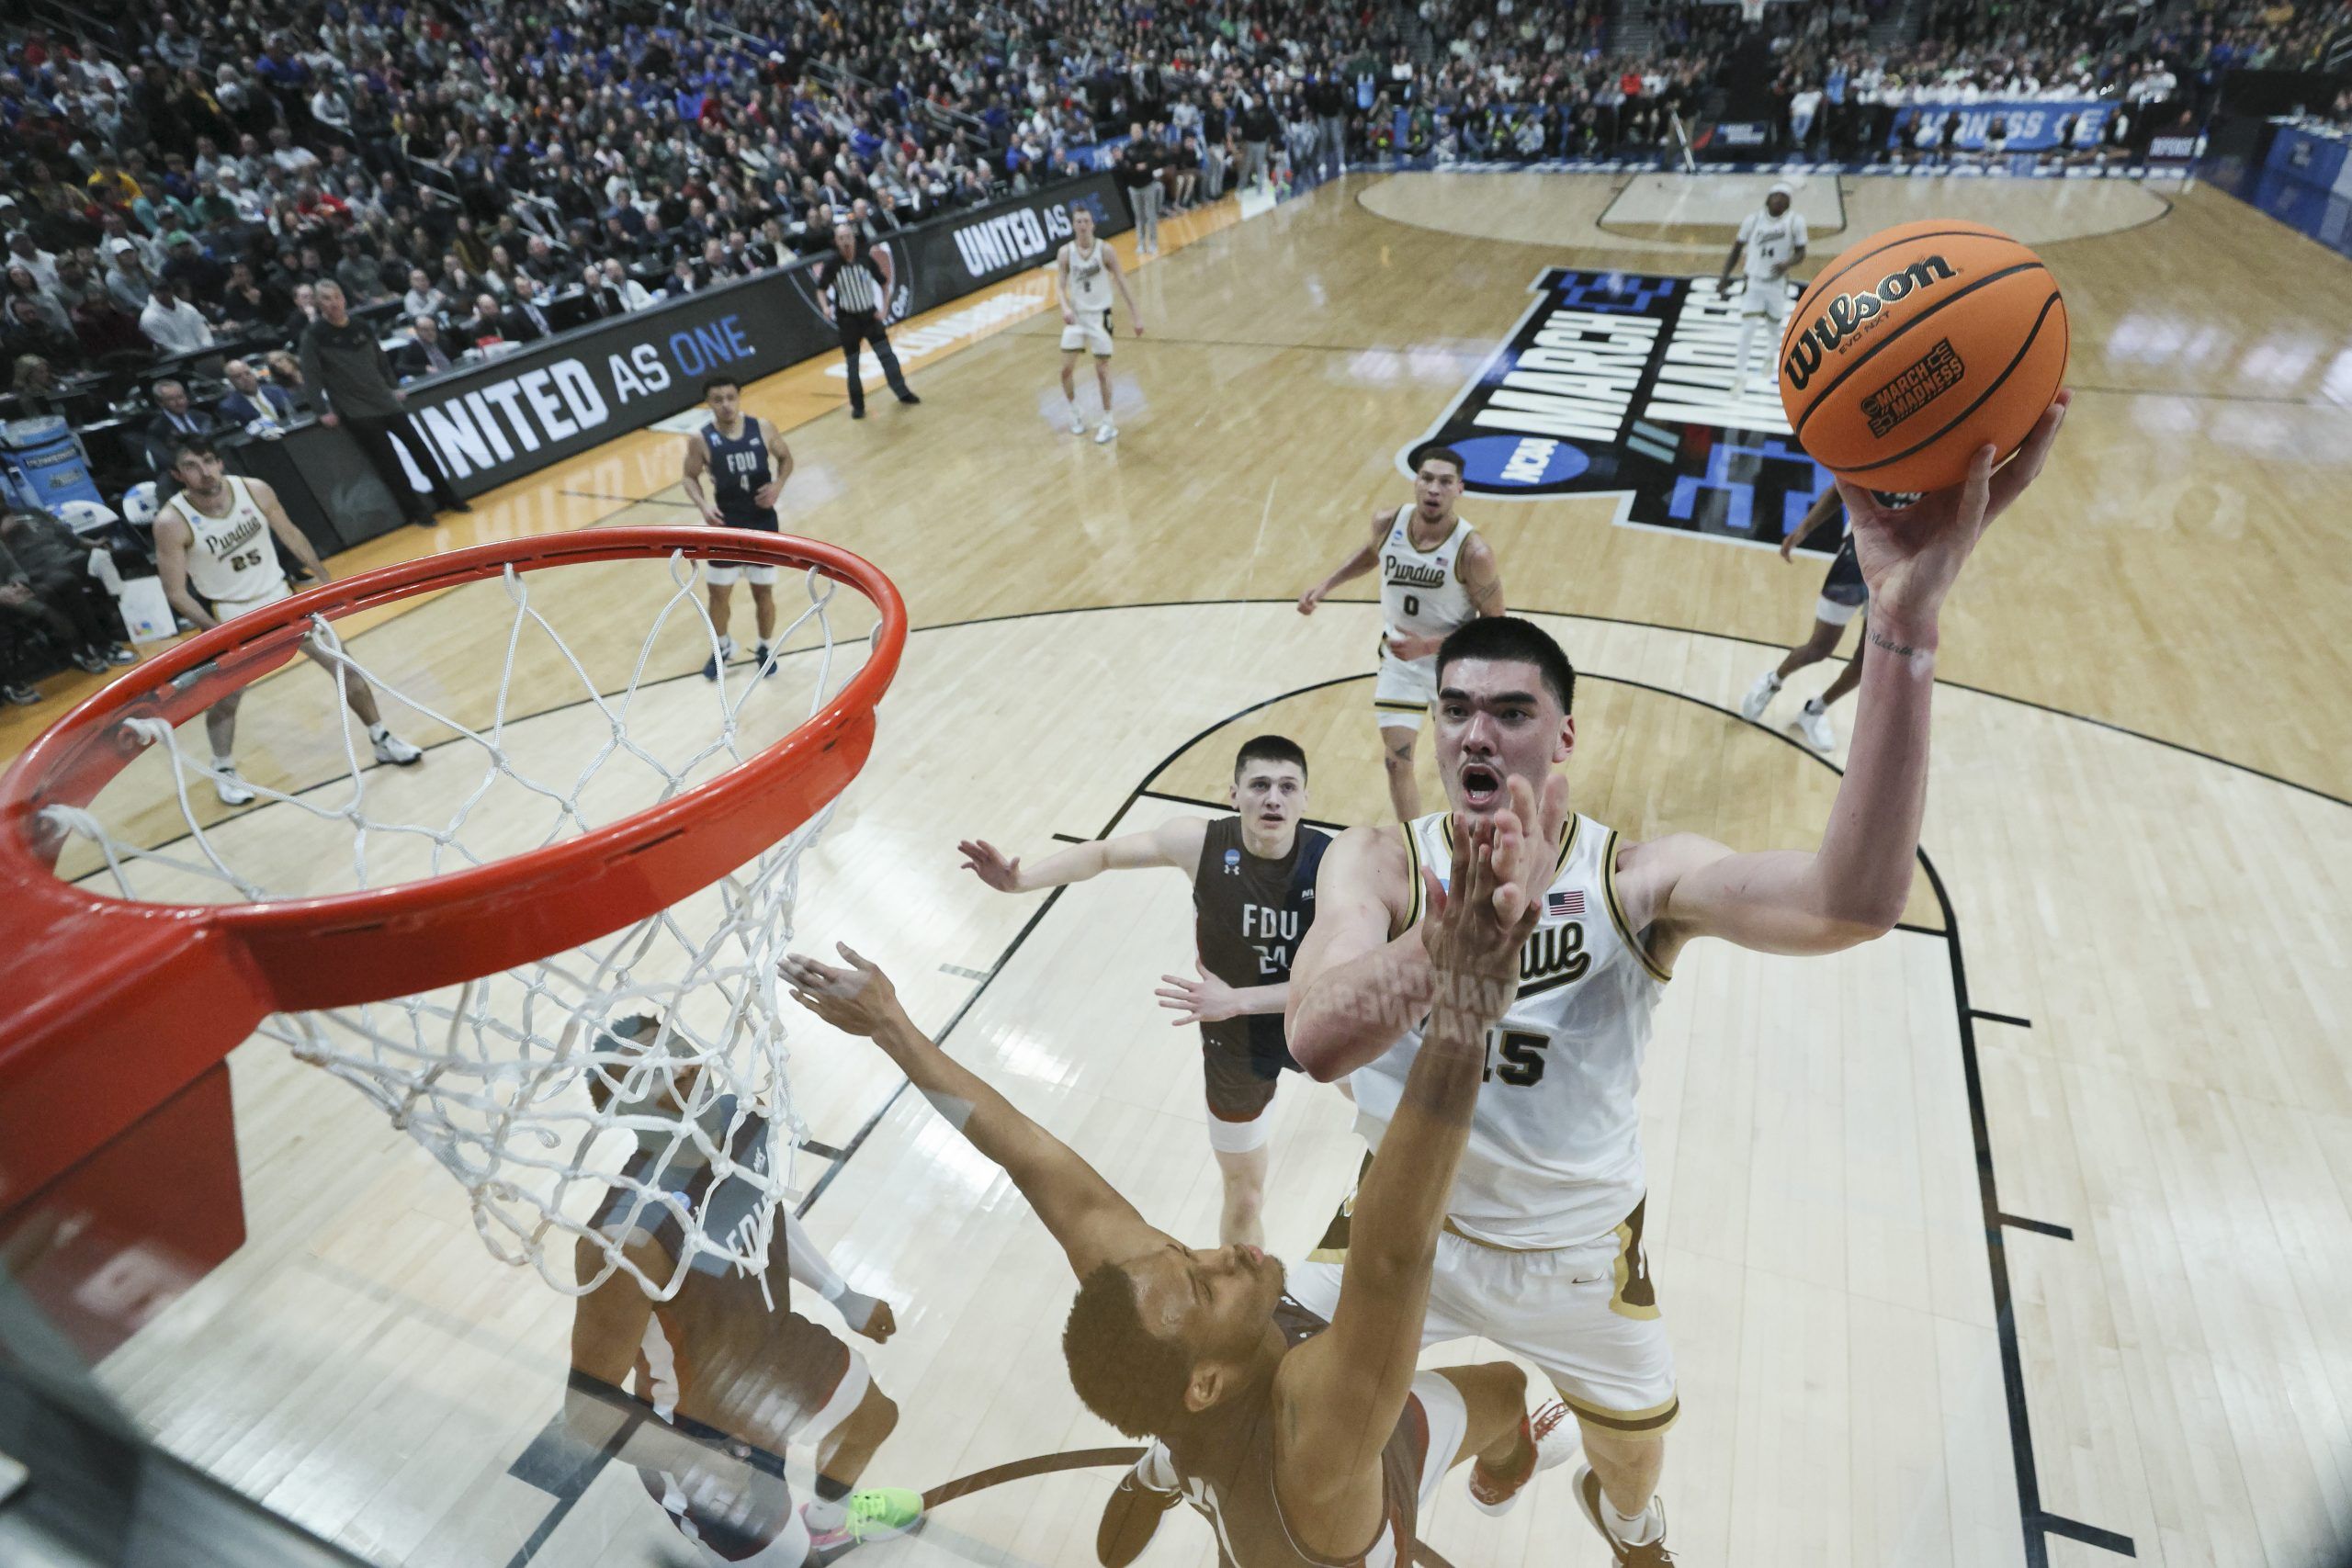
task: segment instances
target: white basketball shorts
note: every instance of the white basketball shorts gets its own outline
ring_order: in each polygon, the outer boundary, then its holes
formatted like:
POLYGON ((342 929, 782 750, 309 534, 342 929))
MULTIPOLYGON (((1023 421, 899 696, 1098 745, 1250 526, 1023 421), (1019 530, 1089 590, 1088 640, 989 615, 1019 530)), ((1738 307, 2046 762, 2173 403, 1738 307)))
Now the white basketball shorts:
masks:
MULTIPOLYGON (((1651 1287, 1639 1236, 1640 1208, 1614 1233, 1585 1247, 1522 1253, 1487 1247, 1449 1232, 1439 1235, 1433 1280, 1422 1334, 1422 1348, 1478 1336, 1540 1368, 1577 1417, 1603 1429, 1634 1435, 1663 1433, 1679 1414, 1671 1345, 1651 1287)), ((1287 1270, 1287 1292, 1303 1305, 1327 1319, 1336 1313, 1346 1250, 1329 1244, 1345 1237, 1343 1218, 1306 1262, 1287 1270)))
POLYGON ((1434 701, 1437 686, 1437 661, 1434 654, 1418 660, 1400 660, 1389 651, 1385 637, 1381 645, 1374 696, 1376 722, 1381 728, 1402 728, 1417 731, 1434 701))
POLYGON ((1059 346, 1064 351, 1087 350, 1100 359, 1113 355, 1114 344, 1109 309, 1100 310, 1080 310, 1076 312, 1076 324, 1064 325, 1059 346))
POLYGON ((254 598, 242 600, 216 600, 211 602, 212 613, 216 621, 224 623, 261 607, 280 602, 291 596, 292 591, 282 580, 274 590, 254 598))
POLYGON ((774 564, 752 565, 713 560, 705 565, 705 582, 710 586, 730 586, 738 581, 746 580, 755 586, 771 586, 776 581, 777 569, 774 564))
POLYGON ((1763 315, 1777 324, 1784 321, 1789 312, 1790 303, 1785 279, 1770 279, 1751 276, 1747 278, 1740 299, 1741 315, 1763 315))

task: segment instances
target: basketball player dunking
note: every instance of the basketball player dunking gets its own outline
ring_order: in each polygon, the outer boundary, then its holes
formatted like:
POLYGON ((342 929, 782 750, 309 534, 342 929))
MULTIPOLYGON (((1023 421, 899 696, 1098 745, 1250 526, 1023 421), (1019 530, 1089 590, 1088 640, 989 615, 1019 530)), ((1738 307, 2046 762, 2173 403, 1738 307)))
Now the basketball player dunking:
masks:
MULTIPOLYGON (((1533 857, 1510 809, 1464 825, 1472 852, 1452 895, 1432 894, 1432 914, 1419 932, 1431 971, 1445 977, 1384 1148, 1366 1171, 1353 1215, 1358 1236, 1336 1303, 1316 1315, 1285 1296, 1283 1265, 1251 1246, 1195 1251, 1153 1227, 1090 1166, 913 1027, 882 971, 843 945, 844 969, 788 956, 780 966, 797 1000, 840 1029, 873 1038, 959 1134, 1010 1177, 1059 1244, 1080 1285, 1063 1335, 1072 1384, 1091 1410, 1129 1435, 1158 1439, 1147 1461, 1165 1472, 1138 1478, 1170 1504, 1180 1495, 1211 1520, 1223 1562, 1240 1568, 1402 1568, 1411 1561, 1419 1517, 1453 1464, 1473 1459, 1472 1496, 1492 1512, 1507 1509, 1538 1470, 1565 1460, 1566 1422, 1544 1416, 1541 1436, 1525 1410, 1526 1374, 1504 1361, 1425 1372, 1415 1370, 1433 1246, 1478 1090, 1481 1038, 1505 1008, 1536 907, 1534 886, 1516 879, 1533 857)), ((1125 1563, 1143 1549, 1160 1508, 1124 1509, 1107 1561, 1125 1563)), ((1534 807, 1522 783, 1512 804, 1532 818, 1534 807)))
MULTIPOLYGON (((897 1330, 888 1303, 850 1290, 784 1205, 775 1211, 784 1257, 773 1257, 763 1283, 709 1252, 696 1251, 674 1296, 656 1303, 637 1279, 619 1269, 577 1302, 564 1422, 571 1439, 630 1463, 674 1524, 718 1568, 802 1568, 860 1541, 904 1534, 922 1514, 921 1495, 901 1489, 854 1489, 868 1461, 898 1424, 899 1408, 873 1382, 862 1356, 834 1335, 789 1308, 792 1280, 821 1292, 854 1331, 880 1344, 897 1330), (817 1498, 796 1512, 781 1458, 788 1441, 814 1450, 817 1498)), ((695 1067, 650 1071, 642 1103, 620 1108, 650 1118, 626 1171, 695 1213, 705 1232, 723 1234, 748 1221, 760 1191, 752 1181, 715 1177, 698 1140, 678 1135, 677 1121, 691 1112, 713 1144, 751 1172, 765 1172, 771 1128, 756 1116, 737 1121, 731 1095, 697 1102, 695 1067)), ((672 1280, 686 1240, 672 1209, 628 1186, 611 1188, 592 1222, 649 1280, 672 1280)), ((659 1050, 660 1020, 643 1015, 614 1021, 608 1032, 622 1047, 659 1050)), ((576 1276, 584 1282, 606 1269, 605 1247, 585 1236, 576 1244, 576 1276)), ((626 1089, 597 1074, 590 1093, 601 1112, 626 1089)))
POLYGON ((1789 269, 1804 259, 1809 237, 1804 219, 1792 210, 1792 186, 1779 180, 1771 186, 1763 209, 1744 218, 1719 279, 1719 288, 1727 293, 1735 267, 1743 265, 1744 288, 1740 298, 1741 327, 1733 395, 1744 395, 1747 389, 1754 340, 1768 319, 1774 333, 1773 352, 1790 308, 1786 278, 1789 269))
POLYGON ((1262 1208, 1272 1107, 1281 1072, 1298 1068, 1286 1048, 1281 1022, 1292 957, 1314 917, 1314 884, 1329 836, 1301 822, 1307 802, 1307 759, 1295 743, 1274 735, 1247 741, 1237 755, 1230 795, 1235 817, 1173 818, 1147 832, 1085 843, 1054 853, 1026 868, 981 840, 958 844, 965 866, 999 892, 1025 892, 1085 881, 1106 870, 1168 867, 1190 875, 1196 915, 1196 976, 1162 976, 1161 1004, 1200 1026, 1211 1144, 1225 1183, 1219 1233, 1221 1243, 1263 1246, 1262 1208))
MULTIPOLYGON (((704 394, 711 420, 701 432, 688 436, 684 463, 683 487, 708 525, 776 533, 780 526, 775 505, 795 465, 789 446, 763 422, 741 412, 740 382, 718 376, 705 382, 704 394), (711 494, 707 497, 702 485, 706 470, 711 476, 711 494)), ((769 643, 775 631, 775 566, 713 560, 705 569, 710 617, 718 645, 701 672, 706 680, 717 680, 720 663, 736 650, 729 632, 732 588, 740 578, 749 580, 759 639, 752 660, 764 674, 774 674, 769 643)))
MULTIPOLYGON (((183 488, 159 512, 153 529, 159 576, 169 603, 199 631, 291 596, 277 550, 282 543, 317 585, 331 581, 331 574, 266 481, 227 475, 220 458, 209 440, 191 435, 177 441, 172 470, 183 488)), ((422 761, 421 750, 393 735, 384 724, 371 686, 308 637, 300 645, 302 652, 334 676, 349 707, 366 728, 375 757, 380 762, 407 767, 422 761)), ((250 805, 255 795, 237 773, 233 759, 234 725, 243 692, 235 690, 213 704, 205 713, 215 795, 226 806, 250 805)))
MULTIPOLYGON (((1875 938, 1897 922, 1910 892, 1925 796, 1939 607, 1984 529, 2038 474, 2065 412, 2063 391, 2014 461, 1995 474, 1991 446, 1978 453, 1967 482, 1894 513, 1857 489, 1844 494, 1873 606, 1851 754, 1818 850, 1740 853, 1692 833, 1628 843, 1598 821, 1567 816, 1544 884, 1530 891, 1541 916, 1519 959, 1517 996, 1485 1039, 1486 1068, 1467 1153, 1450 1200, 1423 1335, 1428 1344, 1480 1334, 1542 1368, 1577 1417, 1589 1462, 1577 1476, 1578 1500, 1622 1564, 1669 1563, 1657 1490, 1667 1429, 1679 1413, 1672 1359, 1643 1253, 1644 1179, 1635 1093, 1653 1010, 1684 945, 1709 935, 1779 954, 1828 953, 1875 938)), ((1574 754, 1573 669, 1555 643, 1531 622, 1478 619, 1450 637, 1439 655, 1437 759, 1453 809, 1392 831, 1350 829, 1326 856, 1315 925, 1295 964, 1288 1020, 1294 1053, 1317 1079, 1349 1078, 1377 1169, 1392 1118, 1413 1113, 1409 1084, 1428 1047, 1419 1011, 1442 994, 1423 933, 1430 888, 1464 876, 1464 833, 1531 787, 1565 791, 1554 771, 1574 754)), ((1295 1276, 1294 1292, 1309 1310, 1330 1311, 1352 1261, 1310 1261, 1295 1276)), ((1325 1246, 1343 1259, 1350 1243, 1344 1206, 1325 1246)))
POLYGON ((1118 434, 1112 415, 1112 387, 1108 362, 1113 353, 1112 300, 1113 291, 1126 307, 1136 337, 1144 336, 1145 328, 1115 251, 1096 238, 1093 213, 1082 206, 1072 209, 1073 239, 1060 246, 1057 261, 1062 318, 1060 384, 1069 408, 1070 434, 1082 435, 1086 424, 1077 410, 1074 370, 1080 352, 1091 350, 1102 406, 1102 421, 1095 438, 1098 444, 1107 443, 1118 434))
POLYGON ((1389 794, 1400 821, 1410 822, 1421 814, 1414 762, 1419 730, 1435 693, 1434 655, 1447 635, 1474 617, 1506 614, 1502 582, 1491 547, 1455 511, 1463 487, 1463 460, 1453 449, 1432 446, 1418 456, 1414 502, 1405 506, 1377 509, 1372 515, 1370 539, 1298 601, 1298 613, 1308 615, 1338 585, 1376 567, 1380 572, 1384 632, 1374 694, 1374 720, 1380 730, 1389 794))

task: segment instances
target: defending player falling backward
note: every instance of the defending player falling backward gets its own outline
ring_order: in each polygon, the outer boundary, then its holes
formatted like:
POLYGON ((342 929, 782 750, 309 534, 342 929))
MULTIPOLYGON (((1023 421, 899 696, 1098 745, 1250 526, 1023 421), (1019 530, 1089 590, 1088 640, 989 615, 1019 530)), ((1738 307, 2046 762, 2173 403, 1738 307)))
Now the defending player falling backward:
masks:
MULTIPOLYGON (((1589 1463, 1574 1478, 1577 1501, 1622 1565, 1671 1562, 1657 1486, 1679 1401, 1670 1346, 1640 1240, 1646 1191, 1636 1093, 1653 1014, 1679 951, 1701 936, 1787 955, 1831 953, 1873 939, 1898 922, 1910 895, 1928 772, 1928 728, 1940 605, 1990 521, 2023 492, 2044 463, 2069 401, 2060 392, 2017 460, 1997 472, 1991 445, 1975 452, 1966 483, 1894 513, 1860 486, 1840 482, 1875 607, 1849 762, 1816 850, 1741 853, 1694 832, 1626 843, 1603 824, 1571 816, 1511 1006, 1487 1037, 1487 1068, 1448 1213, 1421 1332, 1424 1345, 1478 1336, 1543 1369, 1577 1417, 1589 1463)), ((1551 787, 1576 748, 1573 670, 1555 641, 1531 621, 1474 619, 1440 649, 1436 753, 1452 809, 1416 820, 1406 832, 1352 829, 1325 856, 1316 922, 1295 962, 1287 1033, 1295 1057, 1318 1080, 1348 1077, 1377 1164, 1428 1032, 1420 1019, 1439 988, 1419 931, 1430 880, 1453 872, 1476 824, 1499 811, 1514 787, 1551 787)), ((1352 1242, 1344 1204, 1317 1256, 1292 1272, 1291 1292, 1310 1313, 1329 1313, 1352 1242)))

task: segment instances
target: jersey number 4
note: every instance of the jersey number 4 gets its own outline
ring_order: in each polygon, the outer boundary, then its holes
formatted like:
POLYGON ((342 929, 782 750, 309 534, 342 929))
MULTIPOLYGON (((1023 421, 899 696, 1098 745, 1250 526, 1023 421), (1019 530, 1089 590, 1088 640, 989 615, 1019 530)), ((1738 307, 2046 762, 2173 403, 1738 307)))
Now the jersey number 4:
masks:
POLYGON ((1490 1081, 1498 1077, 1504 1083, 1516 1087, 1532 1087, 1542 1079, 1548 1060, 1544 1054, 1551 1041, 1547 1035, 1528 1032, 1496 1029, 1489 1031, 1487 1040, 1486 1065, 1481 1081, 1490 1081))

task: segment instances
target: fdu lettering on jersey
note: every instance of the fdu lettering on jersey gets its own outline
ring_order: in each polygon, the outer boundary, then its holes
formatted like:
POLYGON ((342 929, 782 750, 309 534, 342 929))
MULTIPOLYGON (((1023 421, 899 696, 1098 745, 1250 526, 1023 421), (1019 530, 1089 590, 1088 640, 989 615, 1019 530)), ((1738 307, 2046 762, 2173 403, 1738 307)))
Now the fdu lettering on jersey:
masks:
POLYGON ((1482 496, 1517 501, 1602 494, 1619 499, 1615 522, 1777 545, 1833 481, 1792 438, 1769 366, 1743 396, 1732 392, 1739 334, 1739 286, 1725 292, 1713 276, 1681 276, 1553 268, 1532 281, 1533 301, 1448 408, 1396 457, 1401 472, 1411 473, 1413 455, 1431 443, 1451 446, 1464 457, 1465 489, 1482 496))

